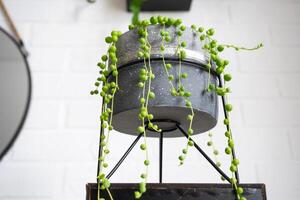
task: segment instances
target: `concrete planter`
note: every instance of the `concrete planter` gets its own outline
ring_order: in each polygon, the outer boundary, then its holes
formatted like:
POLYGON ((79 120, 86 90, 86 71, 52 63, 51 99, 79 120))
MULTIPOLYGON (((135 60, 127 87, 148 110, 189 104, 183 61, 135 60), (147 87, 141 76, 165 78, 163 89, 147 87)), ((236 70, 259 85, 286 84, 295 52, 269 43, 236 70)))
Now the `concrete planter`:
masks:
MULTIPOLYGON (((139 80, 139 70, 144 64, 143 60, 137 58, 136 54, 140 45, 138 41, 139 37, 136 29, 125 33, 120 37, 116 45, 117 49, 119 80, 119 85, 120 89, 115 96, 115 100, 113 118, 113 126, 118 131, 129 134, 136 134, 136 128, 142 123, 138 120, 139 108, 140 108, 139 99, 142 95, 142 89, 137 87, 139 80)), ((182 72, 187 73, 189 78, 181 80, 186 89, 192 93, 190 99, 194 108, 195 113, 193 126, 194 134, 196 134, 208 131, 216 125, 218 116, 218 104, 217 95, 213 92, 206 91, 209 74, 206 70, 207 57, 202 49, 202 45, 197 35, 187 28, 181 38, 181 41, 186 41, 187 45, 186 49, 187 57, 182 63, 182 72)), ((155 78, 152 82, 151 87, 152 91, 156 93, 156 98, 149 101, 149 110, 154 116, 155 120, 164 119, 175 121, 179 123, 184 129, 188 128, 189 123, 186 118, 190 113, 190 109, 185 107, 185 103, 183 97, 173 97, 170 93, 170 85, 162 63, 162 57, 160 51, 161 40, 160 31, 162 27, 158 25, 148 27, 148 40, 152 47, 151 56, 151 62, 152 68, 155 78)), ((175 27, 169 27, 167 28, 173 41, 166 44, 165 59, 167 63, 172 63, 173 68, 169 72, 174 75, 176 87, 178 84, 178 74, 179 62, 178 57, 175 53, 178 41, 175 27)), ((166 129, 174 127, 174 123, 164 122, 157 125, 166 129)), ((164 135, 167 137, 175 137, 182 136, 179 132, 174 131, 164 135)), ((217 85, 217 77, 211 74, 211 82, 217 85)), ((157 136, 160 134, 153 132, 148 132, 149 137, 157 136)))

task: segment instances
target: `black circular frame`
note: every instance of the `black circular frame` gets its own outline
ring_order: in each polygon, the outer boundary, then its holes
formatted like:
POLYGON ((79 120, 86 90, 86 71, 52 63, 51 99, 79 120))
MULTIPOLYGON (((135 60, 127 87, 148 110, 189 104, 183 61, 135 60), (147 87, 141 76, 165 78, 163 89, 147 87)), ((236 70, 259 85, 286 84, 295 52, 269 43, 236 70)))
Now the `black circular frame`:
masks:
POLYGON ((7 146, 5 147, 3 152, 0 152, 0 162, 4 156, 13 145, 21 130, 24 124, 30 105, 32 90, 32 84, 31 75, 28 62, 27 59, 27 54, 24 50, 24 46, 21 40, 20 42, 19 42, 5 30, 1 27, 0 28, 0 32, 4 33, 4 35, 5 35, 15 44, 19 51, 22 56, 23 60, 25 64, 27 74, 28 78, 28 85, 29 85, 28 89, 28 93, 26 105, 25 110, 22 117, 20 122, 13 137, 7 146))

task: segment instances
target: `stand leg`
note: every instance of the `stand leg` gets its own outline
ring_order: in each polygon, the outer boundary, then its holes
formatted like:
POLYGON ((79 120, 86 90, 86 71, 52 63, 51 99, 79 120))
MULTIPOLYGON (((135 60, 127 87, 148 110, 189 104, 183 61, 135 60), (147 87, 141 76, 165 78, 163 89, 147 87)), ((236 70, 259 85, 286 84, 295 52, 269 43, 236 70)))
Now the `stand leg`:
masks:
POLYGON ((137 137, 130 146, 118 162, 115 166, 110 172, 107 176, 106 178, 109 179, 115 172, 120 166, 131 151, 137 143, 143 134, 144 133, 142 133, 137 136, 137 137))
MULTIPOLYGON (((228 114, 225 108, 226 102, 225 98, 224 96, 220 97, 222 98, 222 104, 225 118, 229 117, 228 116, 228 114)), ((240 182, 239 175, 238 166, 237 169, 235 172, 235 176, 237 180, 237 184, 238 183, 240 182)), ((218 76, 219 82, 219 87, 223 87, 223 84, 221 76, 218 76)), ((236 155, 234 147, 232 147, 232 155, 235 160, 236 156, 236 155)), ((226 125, 226 127, 227 131, 231 132, 232 135, 232 132, 229 126, 230 125, 226 125)))
MULTIPOLYGON (((215 161, 212 161, 208 155, 200 148, 201 147, 196 144, 198 143, 195 143, 190 137, 190 140, 194 142, 194 144, 195 148, 199 151, 210 164, 221 174, 221 176, 225 178, 229 183, 231 182, 229 177, 213 162, 215 161)), ((179 129, 186 138, 188 138, 188 134, 182 129, 180 125, 176 124, 178 125, 176 125, 178 129, 179 129)))
POLYGON ((163 132, 161 132, 160 134, 160 138, 159 142, 160 140, 159 151, 159 183, 162 183, 163 169, 163 132))

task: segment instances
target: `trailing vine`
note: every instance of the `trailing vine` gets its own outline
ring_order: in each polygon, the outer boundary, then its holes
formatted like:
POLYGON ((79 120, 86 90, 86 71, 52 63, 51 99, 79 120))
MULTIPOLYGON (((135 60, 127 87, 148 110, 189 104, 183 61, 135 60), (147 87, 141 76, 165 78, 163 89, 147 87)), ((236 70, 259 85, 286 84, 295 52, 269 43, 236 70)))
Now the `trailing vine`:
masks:
POLYGON ((140 175, 142 180, 139 184, 139 190, 134 192, 135 199, 141 198, 142 194, 146 192, 146 185, 148 174, 148 167, 150 163, 148 153, 147 142, 146 123, 147 121, 147 127, 158 132, 160 132, 157 125, 155 125, 150 121, 154 118, 153 114, 149 113, 148 106, 149 100, 155 98, 155 93, 151 89, 151 81, 156 77, 152 72, 151 61, 150 57, 151 51, 151 46, 148 40, 148 36, 147 27, 149 25, 146 21, 140 24, 142 25, 138 28, 138 33, 140 37, 139 41, 140 45, 140 49, 137 54, 138 58, 142 58, 144 62, 144 66, 140 69, 139 76, 139 80, 138 87, 142 88, 142 96, 139 100, 141 105, 139 116, 139 118, 141 121, 141 126, 138 127, 138 133, 143 134, 144 138, 144 143, 140 144, 140 149, 145 152, 145 158, 144 162, 145 168, 145 172, 140 175))
POLYGON ((190 138, 193 133, 192 125, 193 121, 194 113, 191 101, 189 99, 191 93, 185 90, 183 85, 180 79, 184 79, 188 77, 187 73, 182 73, 181 68, 182 70, 182 60, 186 58, 186 53, 183 48, 187 46, 185 41, 181 42, 181 37, 186 28, 186 27, 180 24, 182 23, 181 19, 177 19, 177 20, 160 16, 156 17, 154 16, 150 18, 151 25, 155 25, 158 23, 163 26, 163 27, 160 33, 162 42, 160 49, 161 55, 163 62, 164 69, 169 81, 171 89, 170 90, 170 94, 173 96, 180 96, 184 99, 186 107, 190 108, 191 112, 187 117, 188 122, 189 120, 188 138, 186 147, 182 149, 182 154, 178 157, 181 166, 183 164, 188 152, 189 147, 194 145, 190 138), (170 74, 169 70, 172 68, 172 63, 165 63, 165 44, 172 40, 168 31, 166 31, 166 26, 170 26, 174 25, 178 30, 176 31, 177 37, 177 46, 175 54, 179 57, 179 66, 177 76, 179 80, 174 80, 174 75, 170 74), (178 83, 178 88, 175 87, 176 82, 178 83))
MULTIPOLYGON (((227 131, 224 133, 228 140, 227 142, 227 146, 225 149, 225 153, 229 155, 231 159, 231 164, 229 169, 232 173, 231 183, 237 194, 238 200, 247 200, 243 195, 243 188, 237 185, 237 177, 234 175, 240 162, 238 159, 233 156, 234 146, 234 142, 231 131, 230 122, 230 117, 229 112, 233 111, 233 106, 229 103, 228 96, 231 91, 229 87, 227 87, 227 82, 231 81, 232 77, 231 74, 225 72, 225 68, 229 65, 229 61, 221 58, 219 54, 226 48, 232 48, 237 51, 242 50, 246 50, 250 51, 260 49, 258 48, 264 47, 262 43, 253 48, 237 47, 239 46, 224 44, 218 44, 217 40, 213 39, 212 37, 215 33, 214 29, 208 29, 205 33, 204 28, 200 27, 197 30, 196 25, 191 25, 191 29, 198 32, 200 41, 206 40, 206 44, 202 47, 209 55, 209 61, 207 65, 209 72, 208 86, 207 91, 212 92, 214 91, 217 95, 225 97, 226 104, 225 105, 225 110, 226 114, 223 122, 226 127, 227 131), (223 75, 224 83, 224 87, 219 87, 210 83, 211 69, 212 64, 216 65, 215 71, 219 76, 223 75)), ((220 154, 213 145, 213 141, 211 139, 208 143, 209 146, 213 146, 213 152, 216 155, 220 154)), ((217 160, 217 165, 222 165, 217 160)), ((212 134, 208 134, 212 138, 212 134)), ((221 178, 224 179, 224 177, 221 178)))
MULTIPOLYGON (((137 54, 138 59, 142 60, 139 73, 139 81, 137 86, 141 91, 141 96, 137 97, 140 103, 140 111, 138 117, 140 124, 137 128, 137 133, 143 135, 143 142, 139 147, 145 154, 144 164, 145 170, 140 174, 141 179, 138 190, 134 191, 134 197, 139 200, 146 191, 146 187, 150 162, 148 154, 147 137, 147 133, 148 129, 161 133, 161 129, 151 121, 155 118, 148 108, 149 102, 155 98, 155 94, 151 87, 153 81, 155 81, 155 75, 152 70, 151 61, 152 48, 148 38, 148 26, 160 26, 160 35, 161 39, 160 50, 160 55, 162 59, 162 69, 165 73, 170 86, 170 94, 175 97, 181 98, 190 112, 186 117, 189 124, 187 132, 188 136, 186 145, 179 156, 179 164, 183 165, 188 153, 189 147, 194 146, 192 139, 193 131, 194 108, 190 99, 192 93, 184 88, 183 79, 188 79, 188 74, 183 71, 183 67, 186 56, 187 41, 182 41, 182 36, 188 27, 182 25, 182 20, 159 16, 153 16, 149 20, 135 21, 129 26, 129 30, 136 31, 139 36, 138 41, 140 45, 137 54), (176 42, 177 46, 174 53, 178 58, 178 65, 176 69, 176 73, 172 70, 173 66, 171 62, 167 62, 165 53, 166 45, 171 42, 176 42), (168 29, 172 28, 176 30, 175 38, 172 38, 168 29)), ((215 34, 215 30, 211 28, 206 30, 193 24, 190 28, 199 39, 207 56, 206 68, 208 73, 207 86, 206 90, 219 96, 224 97, 226 102, 225 106, 226 116, 223 121, 227 131, 225 133, 227 140, 227 145, 224 152, 229 155, 231 160, 231 164, 229 168, 232 173, 231 179, 231 183, 237 194, 238 200, 247 200, 243 195, 243 188, 238 185, 235 173, 239 164, 239 160, 233 156, 234 148, 234 142, 231 131, 230 113, 234 108, 229 102, 229 94, 231 91, 228 85, 232 78, 231 74, 226 71, 229 64, 228 60, 221 58, 221 54, 225 49, 244 50, 252 51, 260 48, 264 45, 260 44, 253 48, 238 47, 234 45, 218 43, 213 37, 215 34), (212 73, 221 77, 220 81, 225 84, 214 85, 211 81, 212 73)), ((101 123, 101 127, 105 132, 100 139, 101 153, 99 159, 100 165, 98 179, 98 200, 103 200, 102 190, 107 190, 111 200, 114 199, 109 189, 110 184, 103 170, 109 166, 106 161, 106 157, 109 153, 109 135, 111 130, 113 130, 112 124, 114 104, 114 97, 119 88, 118 83, 118 63, 116 43, 121 35, 120 31, 113 31, 105 40, 109 45, 107 53, 101 57, 101 62, 97 64, 100 68, 100 76, 95 83, 96 89, 90 92, 93 95, 100 95, 103 99, 103 105, 100 119, 101 123), (102 86, 101 91, 98 87, 102 86)), ((209 139, 207 145, 212 147, 217 166, 221 168, 221 164, 218 160, 217 156, 219 152, 216 148, 213 142, 213 134, 209 133, 209 139)))
MULTIPOLYGON (((218 158, 219 152, 215 145, 213 141, 213 133, 211 132, 210 131, 208 135, 209 137, 209 141, 207 142, 207 146, 211 147, 212 149, 213 155, 214 153, 215 162, 218 167, 221 167, 221 163, 218 158)), ((224 180, 223 177, 222 178, 221 176, 222 180, 224 180)))
POLYGON ((102 110, 100 118, 101 123, 101 127, 99 127, 103 130, 103 134, 100 137, 100 150, 99 165, 100 163, 97 180, 98 184, 98 200, 104 200, 101 197, 101 190, 106 190, 108 193, 111 199, 113 199, 112 195, 109 189, 110 183, 106 177, 106 175, 103 170, 108 167, 108 163, 106 161, 106 156, 110 153, 109 146, 109 139, 110 133, 113 129, 112 122, 114 106, 114 98, 115 94, 119 88, 118 85, 118 71, 117 67, 118 61, 116 53, 117 49, 115 45, 119 38, 122 33, 119 31, 112 31, 110 36, 106 37, 105 41, 109 46, 106 54, 102 55, 101 60, 97 65, 100 69, 99 73, 101 76, 97 78, 97 80, 95 83, 96 89, 90 92, 91 95, 95 95, 100 94, 103 100, 102 104, 102 110), (108 81, 109 76, 113 77, 113 80, 108 81), (103 87, 99 90, 100 85, 103 87))

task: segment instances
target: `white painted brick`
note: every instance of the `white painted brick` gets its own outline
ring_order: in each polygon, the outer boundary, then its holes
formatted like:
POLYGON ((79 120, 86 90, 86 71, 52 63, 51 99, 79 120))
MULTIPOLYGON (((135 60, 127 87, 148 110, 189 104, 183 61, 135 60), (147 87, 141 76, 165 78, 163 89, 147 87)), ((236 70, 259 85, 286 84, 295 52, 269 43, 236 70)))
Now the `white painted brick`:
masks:
POLYGON ((99 127, 100 121, 101 102, 99 100, 98 102, 94 101, 79 101, 77 102, 73 102, 68 105, 67 112, 67 121, 66 126, 72 128, 83 128, 96 129, 99 127))
POLYGON ((130 23, 131 17, 131 13, 127 12, 125 6, 126 2, 122 1, 98 1, 94 4, 88 4, 84 2, 77 3, 76 8, 77 6, 77 10, 74 14, 74 18, 78 21, 82 22, 86 21, 90 22, 89 21, 101 23, 109 23, 122 24, 119 22, 125 22, 123 21, 129 22, 126 24, 130 23), (112 16, 110 17, 104 17, 106 16, 112 16))
POLYGON ((240 129, 233 129, 234 136, 236 143, 235 145, 238 153, 238 157, 246 161, 253 161, 251 160, 260 161, 280 161, 278 160, 287 161, 291 159, 290 148, 288 138, 287 130, 284 128, 244 128, 240 129), (266 145, 268 146, 266 149, 266 145))
POLYGON ((265 73, 267 77, 267 75, 271 75, 275 73, 284 72, 299 72, 300 70, 298 66, 297 56, 298 56, 300 49, 299 47, 292 47, 290 46, 286 47, 282 47, 266 45, 262 48, 256 51, 248 52, 239 52, 238 57, 240 68, 242 72, 253 73, 265 73))
POLYGON ((74 15, 75 10, 75 6, 69 1, 39 1, 23 0, 21 1, 5 1, 6 6, 9 11, 11 14, 11 16, 14 20, 24 22, 22 21, 28 22, 28 21, 32 22, 51 21, 70 21, 74 20, 73 13, 74 15))
POLYGON ((296 97, 300 97, 299 91, 298 93, 299 88, 298 83, 299 85, 300 74, 286 74, 288 75, 280 76, 279 79, 279 85, 280 93, 281 93, 283 97, 287 97, 291 98, 296 97))
POLYGON ((295 129, 290 129, 289 132, 289 142, 291 150, 292 155, 294 160, 299 161, 300 161, 300 147, 298 143, 299 139, 300 139, 299 130, 294 128, 295 129))
POLYGON ((252 100, 254 101, 244 101, 243 106, 244 115, 247 125, 259 127, 266 127, 270 126, 275 127, 285 127, 294 126, 299 127, 299 120, 298 115, 300 107, 300 101, 284 100, 280 100, 276 101, 274 100, 262 100, 258 101, 252 100))
MULTIPOLYGON (((222 24, 218 24, 214 26, 215 30, 215 38, 222 44, 231 44, 250 48, 254 47, 260 43, 264 43, 265 45, 269 45, 270 43, 270 31, 268 25, 264 24, 245 24, 241 23, 243 24, 230 24, 226 25, 222 24)), ((247 54, 250 54, 254 52, 252 52, 247 52, 247 54)), ((235 52, 236 51, 232 49, 232 51, 234 51, 235 52)), ((237 54, 239 53, 241 52, 237 52, 237 54)))
MULTIPOLYGON (((100 103, 99 98, 88 96, 98 75, 96 64, 107 46, 104 42, 104 37, 114 29, 126 31, 132 14, 125 12, 125 1, 121 0, 99 1, 95 4, 90 4, 83 0, 54 0, 50 1, 28 0, 6 0, 7 5, 27 46, 30 53, 29 61, 33 72, 33 100, 25 127, 15 145, 0 164, 0 199, 18 200, 22 199, 77 200, 85 198, 85 183, 95 181, 98 151, 100 103)), ((298 199, 300 189, 297 181, 300 156, 299 152, 299 100, 297 83, 299 71, 298 58, 300 44, 298 38, 299 32, 299 0, 254 0, 250 1, 242 0, 212 0, 208 2, 194 0, 191 12, 148 12, 140 14, 143 19, 152 15, 165 15, 183 19, 187 25, 195 23, 209 28, 214 27, 216 31, 216 37, 220 42, 251 47, 263 41, 265 47, 257 51, 247 52, 226 51, 222 55, 232 63, 227 69, 234 75, 230 86, 234 93, 228 98, 235 108, 230 117, 238 156, 241 162, 240 173, 242 182, 263 182, 267 184, 268 198, 273 200, 298 199)), ((185 143, 184 138, 165 139, 164 159, 164 182, 219 182, 219 176, 195 150, 191 150, 185 166, 178 167, 178 156, 185 143)), ((139 176, 143 169, 144 154, 137 145, 111 180, 115 182, 140 182, 139 176)), ((135 137, 113 131, 111 135, 110 149, 111 153, 108 158, 110 170, 132 142, 135 137)), ((220 153, 219 158, 223 164, 224 170, 228 172, 229 158, 223 152, 226 142, 224 136, 223 114, 220 106, 219 123, 213 130, 215 143, 220 153)), ((151 167, 149 181, 158 182, 158 139, 149 139, 151 167)), ((206 147, 207 132, 193 137, 208 154, 212 155, 211 149, 206 147)), ((0 25, 6 27, 3 20, 0 16, 0 25)))
POLYGON ((41 200, 39 199, 44 200, 48 200, 53 198, 49 197, 51 198, 47 197, 34 197, 30 196, 32 197, 1 197, 1 200, 41 200))
POLYGON ((56 165, 46 164, 15 163, 6 164, 0 165, 0 197, 51 197, 57 191, 57 187, 61 187, 62 179, 60 171, 60 167, 56 165))
POLYGON ((253 2, 232 2, 230 6, 231 16, 231 20, 235 23, 257 24, 257 22, 261 23, 278 24, 282 23, 291 24, 299 24, 300 20, 298 12, 300 5, 299 3, 291 2, 287 2, 278 2, 259 4, 260 3, 253 4, 253 2))
POLYGON ((102 54, 106 52, 107 49, 106 46, 100 46, 96 48, 73 48, 71 49, 70 58, 71 56, 70 62, 70 66, 73 71, 82 73, 86 72, 95 74, 98 73, 99 69, 97 65, 98 62, 100 62, 102 54))
POLYGON ((234 98, 271 98, 278 97, 279 95, 279 89, 276 88, 277 86, 275 77, 271 75, 269 77, 265 74, 254 74, 250 75, 241 73, 236 74, 232 73, 233 78, 232 81, 228 84, 231 89, 232 87, 232 94, 230 95, 234 98))
POLYGON ((300 163, 298 162, 281 162, 271 161, 273 162, 261 163, 258 164, 258 170, 259 182, 262 182, 266 184, 268 199, 291 199, 295 200, 299 198, 300 192, 300 186, 298 183, 300 163))
MULTIPOLYGON (((263 4, 260 0, 252 0, 251 2, 252 4, 256 4, 260 2, 261 2, 261 5, 268 4, 271 2, 282 3, 287 2, 291 3, 295 3, 299 1, 297 0, 264 0, 263 4)), ((234 2, 238 2, 249 3, 249 1, 245 0, 224 0, 222 1, 231 3, 234 2)), ((217 0, 211 0, 214 1, 219 1, 217 0)))
POLYGON ((64 77, 60 74, 50 74, 44 73, 46 74, 37 73, 33 73, 32 75, 33 89, 33 98, 36 99, 53 99, 58 98, 61 96, 62 92, 61 87, 62 89, 62 79, 64 77))
POLYGON ((90 91, 95 89, 97 87, 93 84, 96 82, 97 77, 98 77, 96 73, 94 75, 86 74, 69 74, 64 76, 61 87, 62 87, 62 96, 63 98, 74 99, 74 98, 78 99, 82 98, 91 100, 97 102, 95 101, 100 102, 101 98, 98 94, 98 96, 92 96, 90 95, 90 91))
POLYGON ((67 48, 51 47, 37 47, 29 46, 28 49, 30 55, 28 58, 31 70, 34 72, 61 72, 66 68, 69 57, 67 48))
POLYGON ((53 23, 47 24, 34 24, 32 31, 33 31, 32 36, 35 39, 32 41, 32 45, 41 46, 41 45, 62 46, 76 46, 87 45, 96 47, 100 47, 105 46, 104 37, 111 32, 110 25, 106 24, 101 24, 103 25, 98 24, 74 23, 63 23, 59 24, 53 23))
POLYGON ((65 198, 71 198, 71 197, 83 199, 85 198, 85 185, 90 182, 91 182, 95 183, 97 174, 96 175, 97 169, 96 161, 92 163, 74 163, 66 165, 65 174, 65 178, 63 188, 63 193, 62 197, 65 198))
POLYGON ((59 118, 62 111, 62 107, 56 102, 36 101, 32 101, 31 104, 29 111, 28 116, 25 123, 25 129, 33 128, 38 129, 54 129, 58 127, 59 125, 59 118))
POLYGON ((229 7, 228 3, 224 2, 210 1, 193 1, 191 9, 191 12, 186 13, 185 16, 186 19, 183 21, 187 21, 187 23, 192 24, 196 23, 200 25, 205 25, 212 26, 216 24, 225 24, 229 22, 229 7))
POLYGON ((300 42, 298 39, 298 37, 300 33, 300 27, 298 26, 293 26, 289 25, 291 26, 277 26, 271 27, 271 40, 274 45, 289 47, 298 47, 300 46, 300 42))
POLYGON ((97 135, 92 132, 88 131, 29 131, 25 131, 19 137, 15 146, 14 151, 13 159, 16 161, 29 161, 64 162, 71 162, 94 161, 98 158, 93 156, 92 152, 97 150, 90 148, 96 144, 98 139, 97 135))

